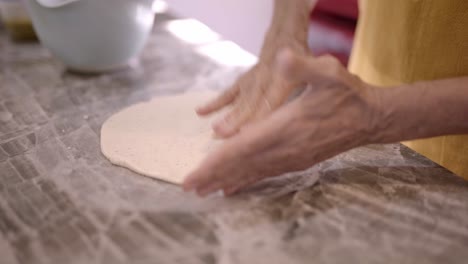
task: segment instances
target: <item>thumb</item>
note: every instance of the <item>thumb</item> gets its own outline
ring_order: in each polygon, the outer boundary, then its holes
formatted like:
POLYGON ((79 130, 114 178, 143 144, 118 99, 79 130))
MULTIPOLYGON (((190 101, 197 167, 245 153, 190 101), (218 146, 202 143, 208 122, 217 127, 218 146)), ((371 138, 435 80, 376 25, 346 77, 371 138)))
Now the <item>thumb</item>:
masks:
POLYGON ((310 55, 299 55, 288 49, 283 49, 278 55, 276 59, 276 66, 279 73, 286 79, 294 83, 299 84, 309 83, 329 77, 333 72, 335 65, 334 59, 329 57, 324 57, 316 58, 310 55))

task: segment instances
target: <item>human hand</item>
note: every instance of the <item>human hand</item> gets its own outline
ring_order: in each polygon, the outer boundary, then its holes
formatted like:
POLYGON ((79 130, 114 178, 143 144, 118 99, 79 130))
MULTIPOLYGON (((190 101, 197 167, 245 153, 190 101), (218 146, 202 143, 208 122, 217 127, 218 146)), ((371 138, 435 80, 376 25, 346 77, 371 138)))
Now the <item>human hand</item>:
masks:
POLYGON ((231 107, 230 111, 214 122, 213 127, 214 132, 217 137, 224 138, 230 137, 237 133, 243 125, 265 117, 283 104, 295 87, 293 83, 285 79, 284 77, 274 73, 270 64, 262 61, 240 77, 232 86, 218 97, 197 109, 199 115, 204 116, 220 110, 227 106, 231 107))
POLYGON ((215 135, 221 138, 228 138, 240 131, 245 125, 253 123, 266 117, 276 109, 283 105, 297 86, 292 79, 285 79, 283 75, 279 75, 273 69, 278 51, 286 47, 297 53, 305 55, 310 53, 308 46, 308 32, 310 20, 310 12, 317 0, 299 0, 291 1, 275 0, 271 24, 266 34, 258 63, 250 70, 239 78, 231 88, 217 98, 197 109, 198 114, 204 116, 218 111, 225 107, 230 106, 230 110, 212 125, 215 135))
POLYGON ((287 83, 308 82, 308 88, 300 97, 282 107, 264 119, 250 125, 234 136, 226 140, 222 146, 207 157, 196 170, 186 177, 183 188, 187 191, 195 190, 201 196, 220 190, 229 195, 264 178, 276 176, 286 172, 303 170, 349 149, 373 142, 372 136, 376 126, 380 111, 379 106, 380 99, 377 89, 363 82, 351 74, 333 57, 301 57, 286 49, 278 56, 277 65, 272 75, 276 75, 287 83))

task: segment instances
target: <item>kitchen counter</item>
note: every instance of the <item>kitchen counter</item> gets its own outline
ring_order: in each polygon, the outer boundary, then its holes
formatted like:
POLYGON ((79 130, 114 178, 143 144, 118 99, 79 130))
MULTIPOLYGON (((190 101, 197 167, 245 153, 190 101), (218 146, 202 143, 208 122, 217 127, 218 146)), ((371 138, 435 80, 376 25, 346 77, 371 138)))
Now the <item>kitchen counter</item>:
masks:
POLYGON ((106 118, 130 104, 147 100, 154 96, 206 88, 223 89, 242 72, 245 68, 222 65, 196 52, 197 47, 180 40, 164 27, 173 17, 162 13, 157 19, 153 34, 137 66, 131 70, 100 76, 78 76, 65 72, 62 67, 45 49, 33 44, 15 45, 8 42, 4 34, 0 36, 0 261, 5 264, 28 263, 285 263, 466 263, 468 256, 468 183, 450 172, 399 144, 367 146, 350 151, 303 172, 290 174, 263 182, 232 198, 225 198, 215 195, 204 200, 182 192, 179 187, 135 174, 123 168, 113 166, 101 155, 99 145, 100 127, 106 118))

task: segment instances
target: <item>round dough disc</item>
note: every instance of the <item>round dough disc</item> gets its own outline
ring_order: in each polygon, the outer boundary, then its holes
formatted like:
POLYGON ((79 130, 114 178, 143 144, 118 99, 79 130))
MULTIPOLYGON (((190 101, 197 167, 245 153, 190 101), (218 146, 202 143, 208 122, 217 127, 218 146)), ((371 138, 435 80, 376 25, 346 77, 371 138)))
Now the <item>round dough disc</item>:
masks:
POLYGON ((212 118, 199 118, 194 109, 201 104, 215 97, 218 93, 207 91, 202 92, 193 92, 172 96, 157 97, 148 102, 136 104, 115 114, 104 123, 101 129, 101 151, 113 164, 125 167, 138 173, 176 184, 182 183, 185 176, 198 165, 201 161, 218 143, 213 137, 211 128, 212 118))

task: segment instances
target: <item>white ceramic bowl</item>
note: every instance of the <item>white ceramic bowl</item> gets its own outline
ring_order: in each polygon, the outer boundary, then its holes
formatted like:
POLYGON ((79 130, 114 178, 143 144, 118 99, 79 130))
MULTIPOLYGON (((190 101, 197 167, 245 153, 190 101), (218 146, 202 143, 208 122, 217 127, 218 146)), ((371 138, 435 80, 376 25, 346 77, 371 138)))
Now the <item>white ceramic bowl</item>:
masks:
POLYGON ((51 7, 43 4, 45 0, 26 0, 32 18, 35 29, 42 44, 46 47, 71 70, 82 72, 103 72, 123 67, 142 50, 150 33, 154 20, 154 14, 152 10, 152 0, 54 0, 60 4, 51 7))

